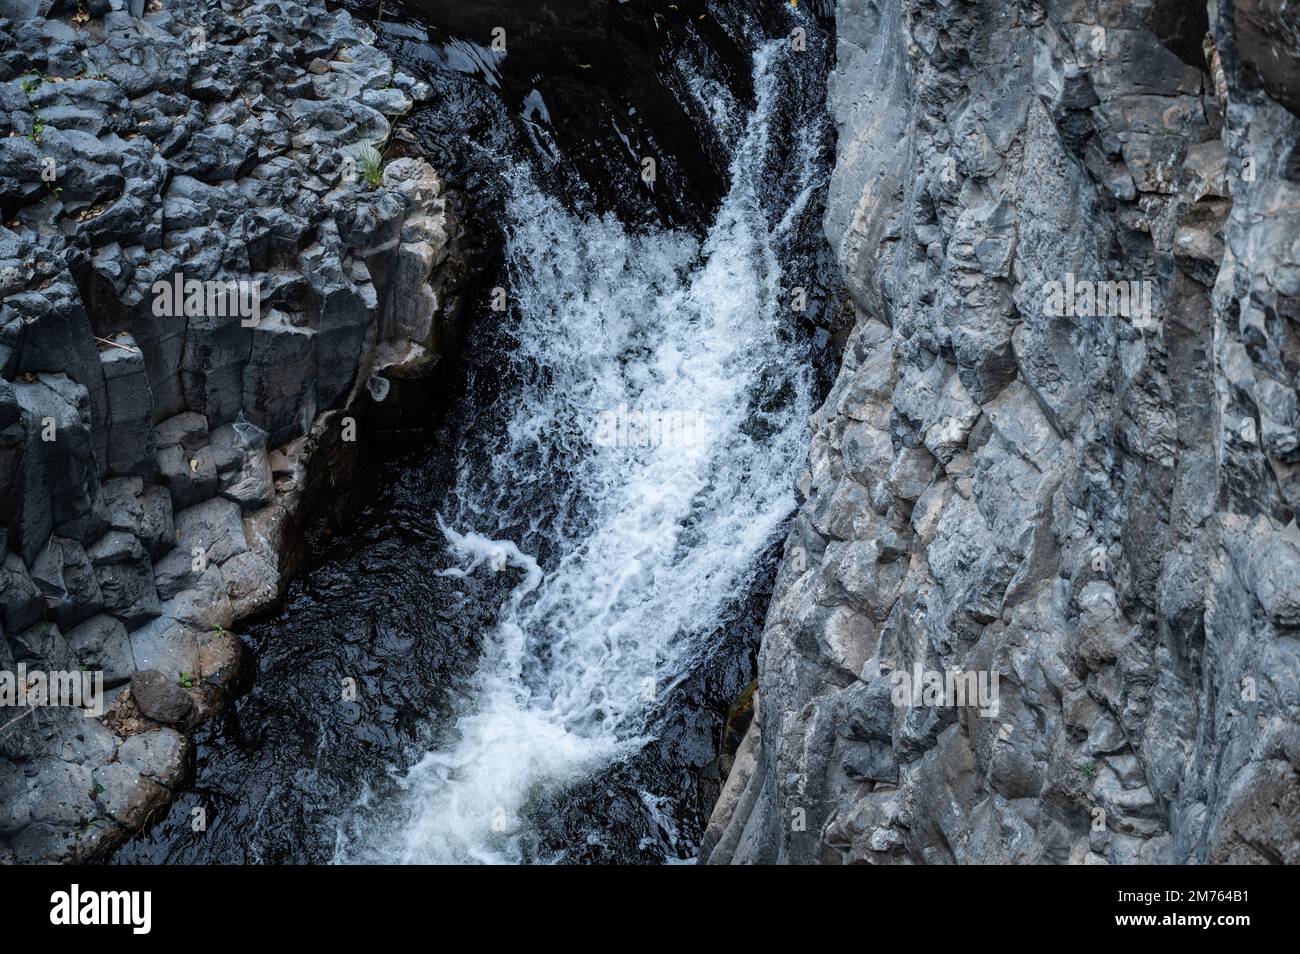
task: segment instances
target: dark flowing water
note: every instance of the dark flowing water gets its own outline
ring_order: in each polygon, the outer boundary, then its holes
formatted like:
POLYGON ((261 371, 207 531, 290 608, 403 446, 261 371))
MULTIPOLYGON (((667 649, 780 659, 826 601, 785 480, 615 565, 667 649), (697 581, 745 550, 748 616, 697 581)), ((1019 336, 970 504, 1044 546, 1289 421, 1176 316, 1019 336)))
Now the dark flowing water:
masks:
POLYGON ((806 450, 807 422, 824 383, 834 273, 819 229, 832 140, 823 108, 830 26, 814 5, 488 2, 437 2, 355 7, 402 68, 434 86, 436 100, 406 123, 412 151, 426 155, 467 198, 469 221, 484 239, 476 294, 450 393, 451 410, 424 445, 381 467, 309 537, 313 558, 274 616, 245 629, 249 674, 227 713, 199 732, 193 780, 164 819, 116 854, 115 862, 657 862, 692 859, 719 783, 718 750, 727 708, 750 681, 773 566, 806 450), (669 429, 650 442, 615 424, 638 411, 659 415, 669 429), (509 289, 505 315, 487 309, 487 289, 509 289), (796 288, 807 289, 806 311, 789 307, 796 288), (347 678, 357 681, 356 701, 340 701, 347 678), (191 830, 197 807, 207 816, 207 831, 191 830), (504 30, 505 52, 491 50, 494 29, 504 30), (642 179, 645 157, 655 159, 654 183, 642 179), (803 29, 808 49, 796 50, 789 33, 803 29))

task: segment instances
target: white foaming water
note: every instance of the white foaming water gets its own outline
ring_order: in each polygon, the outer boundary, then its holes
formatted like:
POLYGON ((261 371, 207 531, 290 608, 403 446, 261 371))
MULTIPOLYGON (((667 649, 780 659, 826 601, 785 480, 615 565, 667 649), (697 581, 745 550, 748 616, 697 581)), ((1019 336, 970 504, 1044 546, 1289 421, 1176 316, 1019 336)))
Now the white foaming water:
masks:
POLYGON ((526 858, 525 814, 536 795, 557 791, 633 751, 652 735, 654 706, 700 656, 700 643, 751 583, 759 555, 770 545, 795 504, 792 487, 803 458, 812 395, 807 357, 783 330, 790 318, 773 243, 777 224, 766 222, 756 193, 776 94, 773 64, 788 44, 773 41, 755 59, 756 107, 732 161, 731 186, 703 245, 684 233, 633 236, 612 217, 577 218, 518 175, 506 231, 511 303, 516 311, 513 410, 501 434, 483 435, 490 472, 462 472, 443 530, 463 564, 454 575, 512 567, 525 571, 488 634, 470 695, 444 748, 429 753, 402 778, 401 805, 347 854, 354 860, 426 862, 511 862, 526 858), (650 415, 672 410, 694 421, 693 438, 643 444, 594 440, 597 422, 624 407, 650 415), (531 527, 519 540, 492 538, 521 522, 531 527), (546 567, 537 565, 545 543, 546 567))

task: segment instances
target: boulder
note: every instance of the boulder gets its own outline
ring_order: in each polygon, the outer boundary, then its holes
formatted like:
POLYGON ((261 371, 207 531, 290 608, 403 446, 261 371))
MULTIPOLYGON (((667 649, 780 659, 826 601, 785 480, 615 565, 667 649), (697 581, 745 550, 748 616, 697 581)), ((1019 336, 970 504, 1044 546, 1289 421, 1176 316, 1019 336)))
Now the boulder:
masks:
POLYGON ((184 723, 190 716, 193 710, 193 701, 189 693, 177 683, 155 670, 145 670, 134 674, 131 679, 131 694, 141 712, 147 717, 166 724, 184 723))

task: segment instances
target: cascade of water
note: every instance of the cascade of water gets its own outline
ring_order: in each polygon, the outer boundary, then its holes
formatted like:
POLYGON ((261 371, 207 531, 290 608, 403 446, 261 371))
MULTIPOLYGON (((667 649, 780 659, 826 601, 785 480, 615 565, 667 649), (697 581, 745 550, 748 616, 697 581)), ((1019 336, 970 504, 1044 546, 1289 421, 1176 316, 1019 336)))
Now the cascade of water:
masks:
MULTIPOLYGON (((631 234, 611 216, 577 218, 537 188, 524 170, 513 174, 507 229, 513 350, 507 423, 495 432, 476 435, 483 452, 466 456, 481 465, 462 470, 445 512, 444 534, 465 564, 458 573, 519 568, 525 570, 487 640, 474 684, 446 745, 425 755, 402 779, 403 795, 341 853, 346 860, 530 861, 526 819, 531 799, 545 789, 554 791, 633 750, 655 731, 656 703, 687 670, 699 644, 754 573, 754 564, 792 510, 812 398, 808 362, 788 330, 790 314, 776 247, 790 214, 771 222, 761 203, 762 177, 770 159, 769 124, 779 99, 779 63, 790 44, 772 40, 754 55, 756 103, 749 117, 724 116, 731 103, 706 103, 720 121, 745 129, 732 157, 730 188, 703 243, 685 233, 631 234), (494 539, 510 527, 514 538, 494 539)), ((797 161, 814 163, 816 150, 796 147, 797 161)))

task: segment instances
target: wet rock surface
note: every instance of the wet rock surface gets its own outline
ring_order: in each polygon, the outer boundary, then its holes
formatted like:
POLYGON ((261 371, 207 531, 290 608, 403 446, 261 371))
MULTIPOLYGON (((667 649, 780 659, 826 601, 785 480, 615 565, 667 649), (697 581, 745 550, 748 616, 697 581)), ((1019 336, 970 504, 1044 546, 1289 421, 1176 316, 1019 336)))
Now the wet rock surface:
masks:
POLYGON ((701 855, 711 862, 940 863, 1295 863, 1300 860, 1300 668, 1297 664, 1296 420, 1297 206, 1294 18, 1277 3, 1166 4, 1077 1, 1015 4, 842 0, 838 5, 839 56, 830 101, 841 134, 825 227, 858 313, 838 381, 816 418, 801 511, 788 539, 760 655, 758 713, 712 821, 701 855), (893 696, 900 674, 953 671, 998 678, 999 703, 986 712, 954 695, 919 704, 893 696), (1151 309, 1093 298, 1106 282, 1149 282, 1151 309), (1065 282, 1076 282, 1073 308, 1052 306, 1065 282))
POLYGON ((13 4, 0 9, 0 484, 0 644, 4 669, 102 671, 111 709, 98 721, 72 708, 33 708, 14 724, 0 717, 0 855, 24 863, 96 857, 155 816, 185 772, 187 741, 177 730, 211 717, 239 669, 240 645, 227 628, 274 605, 295 565, 300 522, 354 478, 375 393, 373 376, 436 377, 455 334, 464 274, 460 223, 437 172, 416 156, 396 157, 367 176, 365 147, 386 147, 397 119, 430 93, 372 46, 370 30, 319 2, 207 3, 173 0, 160 4, 13 4))

